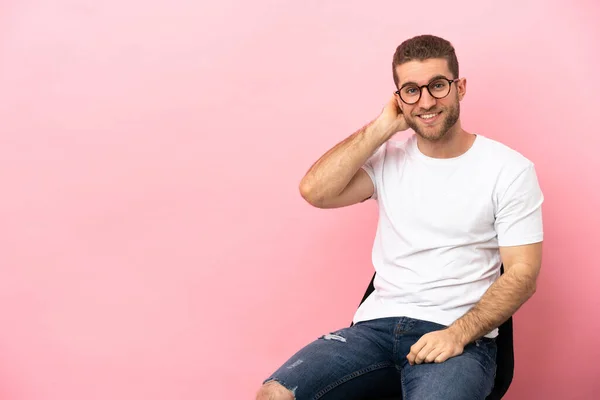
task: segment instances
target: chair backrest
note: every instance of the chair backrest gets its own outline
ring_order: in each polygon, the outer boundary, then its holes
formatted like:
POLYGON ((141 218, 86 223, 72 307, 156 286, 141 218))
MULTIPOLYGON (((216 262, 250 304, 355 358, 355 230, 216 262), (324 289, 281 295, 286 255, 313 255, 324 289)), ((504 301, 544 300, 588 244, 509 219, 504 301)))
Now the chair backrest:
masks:
MULTIPOLYGON (((496 339, 497 347, 497 367, 494 385, 492 391, 485 400, 500 400, 506 393, 512 381, 514 373, 514 358, 513 335, 513 325, 512 316, 498 328, 499 331, 496 339)), ((359 305, 363 303, 374 290, 374 284, 375 274, 374 274, 359 305)), ((501 273, 504 273, 504 269, 501 265, 501 273)))

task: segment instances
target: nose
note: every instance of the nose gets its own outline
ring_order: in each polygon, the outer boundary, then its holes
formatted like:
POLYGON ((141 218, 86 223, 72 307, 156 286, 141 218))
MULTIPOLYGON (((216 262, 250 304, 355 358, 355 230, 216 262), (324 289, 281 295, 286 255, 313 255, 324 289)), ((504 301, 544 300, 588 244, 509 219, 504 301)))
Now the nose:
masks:
POLYGON ((421 96, 418 102, 418 106, 424 110, 428 110, 432 108, 436 104, 436 100, 429 92, 426 87, 422 88, 421 96))

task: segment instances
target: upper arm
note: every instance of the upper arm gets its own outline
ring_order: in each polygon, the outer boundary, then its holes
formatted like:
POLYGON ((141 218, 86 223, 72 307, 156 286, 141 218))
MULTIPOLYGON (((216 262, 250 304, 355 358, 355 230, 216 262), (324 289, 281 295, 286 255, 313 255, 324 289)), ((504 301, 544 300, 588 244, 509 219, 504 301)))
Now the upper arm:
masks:
POLYGON ((514 246, 500 247, 500 254, 505 270, 505 275, 509 274, 513 282, 518 282, 520 287, 526 288, 528 294, 532 295, 536 292, 537 280, 541 268, 542 252, 542 242, 518 246, 514 246))
POLYGON ((537 277, 541 268, 542 254, 542 242, 537 242, 537 243, 515 246, 505 246, 499 248, 500 256, 506 272, 510 271, 513 267, 518 265, 519 270, 534 279, 537 277))
POLYGON ((338 208, 347 206, 362 202, 372 197, 375 189, 372 179, 363 168, 359 168, 344 190, 336 197, 328 199, 324 199, 313 205, 320 208, 338 208))
POLYGON ((541 267, 543 234, 542 205, 544 198, 537 179, 534 166, 530 164, 519 173, 503 192, 499 201, 495 217, 495 227, 498 237, 500 256, 506 272, 510 271, 517 272, 519 276, 534 285, 541 267))
POLYGON ((499 198, 496 206, 494 227, 497 233, 498 245, 502 247, 518 246, 541 242, 543 238, 542 204, 544 199, 533 165, 530 165, 524 169, 498 194, 499 198))

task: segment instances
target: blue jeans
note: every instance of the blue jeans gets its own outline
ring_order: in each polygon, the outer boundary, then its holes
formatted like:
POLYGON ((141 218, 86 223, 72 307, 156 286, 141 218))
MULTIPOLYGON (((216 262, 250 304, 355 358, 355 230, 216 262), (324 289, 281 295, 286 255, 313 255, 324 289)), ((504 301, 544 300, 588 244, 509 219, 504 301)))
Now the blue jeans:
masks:
POLYGON ((465 347, 463 353, 444 362, 410 365, 406 358, 412 345, 425 333, 447 328, 440 324, 403 317, 358 322, 352 326, 321 337, 300 350, 278 369, 265 383, 274 380, 293 392, 296 400, 375 399, 393 396, 407 400, 466 400, 485 399, 492 389, 496 370, 496 339, 481 338, 465 347))

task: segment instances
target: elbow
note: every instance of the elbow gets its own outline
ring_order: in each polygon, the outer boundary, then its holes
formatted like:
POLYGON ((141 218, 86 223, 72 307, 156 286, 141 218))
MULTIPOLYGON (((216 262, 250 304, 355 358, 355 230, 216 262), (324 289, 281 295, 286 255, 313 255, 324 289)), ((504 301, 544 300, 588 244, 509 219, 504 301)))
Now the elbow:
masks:
POLYGON ((322 208, 322 197, 318 196, 313 186, 308 183, 304 181, 302 181, 299 186, 299 190, 302 197, 306 202, 315 207, 322 208))
POLYGON ((539 272, 539 268, 536 273, 530 278, 528 287, 529 291, 529 297, 531 297, 536 293, 537 289, 538 278, 539 272))
POLYGON ((523 292, 525 300, 526 301, 530 299, 536 293, 537 287, 535 280, 530 280, 532 281, 527 282, 524 288, 523 287, 523 292))
POLYGON ((535 281, 530 288, 529 297, 531 297, 536 293, 537 289, 537 284, 535 281))

